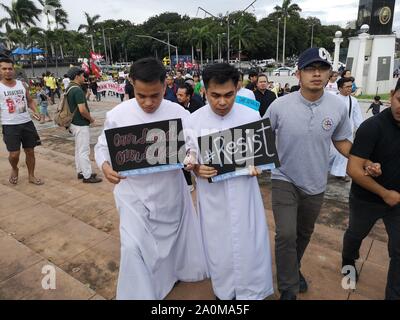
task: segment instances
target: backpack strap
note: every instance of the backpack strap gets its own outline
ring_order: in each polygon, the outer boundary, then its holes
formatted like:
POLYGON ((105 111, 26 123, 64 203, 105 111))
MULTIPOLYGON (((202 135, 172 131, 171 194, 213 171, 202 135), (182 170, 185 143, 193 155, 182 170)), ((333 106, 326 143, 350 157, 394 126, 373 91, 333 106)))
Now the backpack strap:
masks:
MULTIPOLYGON (((71 87, 70 85, 64 95, 67 100, 67 97, 70 91, 74 88, 79 88, 79 86, 75 85, 71 85, 71 87)), ((78 110, 78 107, 76 107, 72 114, 72 118, 74 118, 75 115, 77 110, 78 110)))

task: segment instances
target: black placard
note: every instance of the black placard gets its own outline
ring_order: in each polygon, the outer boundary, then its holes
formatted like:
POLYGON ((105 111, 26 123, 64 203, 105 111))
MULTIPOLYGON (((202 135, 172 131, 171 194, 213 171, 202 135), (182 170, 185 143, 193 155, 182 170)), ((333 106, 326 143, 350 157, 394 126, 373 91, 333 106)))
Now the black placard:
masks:
POLYGON ((270 118, 237 127, 198 138, 198 143, 200 148, 201 162, 206 165, 213 167, 218 171, 218 176, 214 177, 211 182, 215 182, 225 180, 232 177, 246 174, 248 166, 252 165, 265 170, 279 167, 280 165, 275 143, 275 135, 271 128, 270 118))
POLYGON ((119 172, 124 175, 137 175, 163 171, 173 170, 184 167, 179 161, 185 153, 181 119, 173 119, 169 120, 125 127, 110 129, 105 131, 108 147, 112 163, 113 170, 119 172))

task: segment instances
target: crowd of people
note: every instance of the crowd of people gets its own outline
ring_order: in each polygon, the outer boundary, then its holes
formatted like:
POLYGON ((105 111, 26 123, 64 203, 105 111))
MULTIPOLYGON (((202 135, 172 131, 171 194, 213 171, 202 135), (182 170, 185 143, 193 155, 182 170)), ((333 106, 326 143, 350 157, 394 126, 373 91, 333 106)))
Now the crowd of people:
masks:
MULTIPOLYGON (((300 55, 296 75, 299 81, 298 86, 272 84, 266 74, 250 73, 248 84, 243 88, 244 75, 230 65, 222 63, 209 66, 201 74, 185 75, 180 71, 168 75, 161 62, 153 58, 140 59, 132 65, 127 80, 126 99, 106 114, 103 131, 95 147, 95 159, 106 180, 115 185, 114 196, 120 219, 121 258, 116 299, 164 299, 177 281, 199 281, 210 277, 216 298, 223 300, 261 300, 273 294, 272 257, 263 199, 257 178, 262 173, 255 167, 248 167, 248 174, 214 183, 208 181, 219 173, 215 169, 202 163, 198 140, 204 130, 213 133, 269 118, 275 137, 281 167, 272 170, 272 206, 275 222, 275 249, 277 282, 281 300, 294 300, 309 289, 306 277, 301 271, 302 259, 310 241, 323 202, 329 171, 341 177, 347 173, 353 180, 350 195, 350 221, 343 240, 342 265, 338 267, 338 273, 346 266, 354 269, 358 281, 356 262, 362 242, 378 219, 383 218, 388 235, 390 259, 385 299, 400 300, 400 80, 391 95, 391 107, 364 122, 354 93, 354 79, 346 70, 340 80, 320 48, 310 48, 300 55), (187 153, 184 174, 181 169, 135 176, 125 176, 113 170, 105 130, 162 121, 180 118, 187 132, 185 139, 187 153), (239 103, 240 97, 258 102, 258 111, 239 103), (197 195, 194 206, 190 194, 196 184, 197 195)), ((14 80, 13 60, 0 59, 0 102, 4 141, 8 150, 11 167, 10 184, 18 184, 18 164, 21 144, 26 153, 30 182, 39 185, 45 183, 34 175, 34 149, 40 140, 27 109, 36 114, 36 105, 23 82, 14 80)), ((95 120, 91 115, 84 89, 85 72, 75 66, 68 71, 67 97, 73 120, 69 129, 75 138, 75 162, 77 177, 85 183, 99 183, 103 181, 93 171, 89 158, 90 126, 95 120)), ((56 89, 50 75, 39 90, 38 100, 51 102, 56 89)), ((46 107, 44 103, 40 120, 46 120, 46 107)), ((377 112, 380 98, 375 100, 373 109, 377 112)))

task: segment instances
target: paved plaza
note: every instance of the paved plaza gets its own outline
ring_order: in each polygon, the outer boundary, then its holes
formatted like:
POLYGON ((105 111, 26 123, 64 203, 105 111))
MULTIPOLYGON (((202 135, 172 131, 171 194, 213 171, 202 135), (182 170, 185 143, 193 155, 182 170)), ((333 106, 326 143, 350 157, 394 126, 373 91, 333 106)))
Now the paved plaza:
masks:
MULTIPOLYGON (((84 184, 76 178, 74 166, 74 142, 72 136, 64 130, 54 127, 53 123, 41 124, 35 122, 42 140, 42 146, 36 149, 37 165, 37 176, 45 180, 45 186, 36 186, 28 183, 23 153, 20 164, 19 184, 15 186, 9 184, 10 167, 4 143, 0 141, 0 299, 75 299, 90 300, 115 299, 119 265, 119 221, 112 194, 113 186, 105 181, 97 185, 84 184), (42 267, 50 264, 56 268, 56 290, 46 290, 42 289, 42 267)), ((348 193, 350 185, 330 179, 326 199, 311 242, 303 261, 302 272, 309 281, 309 293, 299 295, 300 300, 324 299, 347 300, 383 299, 388 265, 387 239, 383 224, 379 222, 363 243, 359 263, 360 279, 356 289, 349 291, 342 288, 342 277, 340 273, 342 237, 348 221, 348 193)), ((214 299, 210 280, 197 283, 179 283, 166 298, 176 300, 199 299, 214 299)), ((89 103, 96 121, 92 130, 92 150, 102 129, 105 113, 118 103, 118 98, 108 96, 105 101, 89 103)), ((274 224, 271 208, 269 175, 265 173, 260 179, 272 245, 274 245, 274 224)), ((102 176, 94 162, 91 154, 93 168, 102 176)), ((362 103, 364 114, 369 103, 362 103)), ((277 292, 270 300, 279 297, 277 292)))

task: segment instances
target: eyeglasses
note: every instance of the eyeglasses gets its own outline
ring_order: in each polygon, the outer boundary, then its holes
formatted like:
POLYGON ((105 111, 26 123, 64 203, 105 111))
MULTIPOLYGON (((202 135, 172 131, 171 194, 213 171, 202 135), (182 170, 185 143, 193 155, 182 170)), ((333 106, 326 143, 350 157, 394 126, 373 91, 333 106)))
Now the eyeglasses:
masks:
POLYGON ((308 72, 315 72, 317 70, 321 72, 325 72, 330 70, 332 68, 328 65, 324 64, 319 64, 321 65, 310 65, 303 68, 303 71, 308 72))

